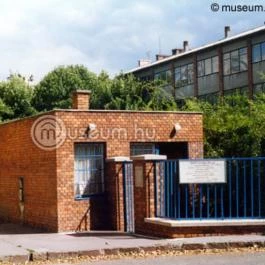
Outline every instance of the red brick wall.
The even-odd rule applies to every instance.
[[[208,226],[204,227],[200,226],[188,227],[170,227],[157,224],[147,223],[145,225],[146,229],[141,228],[143,229],[136,231],[144,235],[155,236],[165,238],[185,238],[198,237],[215,236],[232,235],[255,234],[264,234],[265,225],[259,225],[255,226],[251,225],[247,226],[243,225],[233,226]]]
[[[115,137],[116,136],[105,139],[100,138],[96,139],[91,139],[84,136],[84,131],[75,135],[82,136],[77,139],[71,139],[67,138],[65,142],[57,151],[57,166],[58,188],[58,231],[75,230],[87,209],[94,199],[79,201],[74,200],[74,190],[73,186],[74,176],[74,142],[106,142],[106,157],[119,156],[130,156],[130,142],[173,142],[177,141],[184,142],[190,142],[191,146],[196,146],[203,141],[202,124],[202,114],[153,112],[155,113],[107,111],[70,111],[56,113],[65,123],[66,128],[87,128],[89,123],[93,123],[97,125],[97,131],[103,130],[103,134],[104,138],[108,135],[107,131],[114,128],[126,129],[127,135],[125,138],[123,133],[121,138]],[[111,205],[102,205],[88,216],[88,223],[93,222],[87,229],[94,229],[105,228],[107,224],[111,224],[110,219],[110,209]],[[172,135],[173,126],[178,121],[182,128],[177,135]],[[138,129],[142,129],[147,133],[143,136]],[[152,128],[156,131],[154,138],[150,139],[153,134]],[[189,152],[193,155],[193,148]]]
[[[107,204],[108,202],[109,224],[110,224],[109,228],[116,231],[125,231],[124,212],[124,194],[123,185],[124,181],[123,180],[122,163],[108,162],[106,165],[105,181],[106,192]]]
[[[196,149],[203,142],[202,127],[202,114],[149,112],[91,111],[71,111],[58,111],[48,113],[58,117],[63,121],[67,130],[71,128],[71,137],[67,137],[66,142],[55,151],[44,151],[33,144],[30,134],[31,127],[36,117],[0,125],[0,137],[1,141],[0,150],[0,215],[13,221],[19,221],[18,177],[23,176],[25,180],[25,210],[24,221],[29,224],[46,228],[52,231],[68,231],[78,229],[101,229],[116,228],[113,224],[113,205],[121,207],[121,200],[110,203],[111,191],[107,189],[107,196],[92,198],[88,200],[78,201],[74,199],[74,142],[106,142],[106,157],[117,156],[130,156],[130,142],[189,142],[189,155],[193,155]],[[103,135],[95,139],[88,138],[84,133],[89,123],[94,123]],[[110,131],[110,137],[106,137],[106,131],[117,128],[127,131],[127,135],[121,134],[121,138],[117,137],[117,131]],[[183,127],[175,136],[172,132],[173,126],[177,121]],[[116,225],[123,226],[122,221]],[[116,198],[123,194],[118,193]],[[105,179],[107,184],[109,179]]]
[[[56,151],[44,151],[35,146],[31,139],[30,132],[33,121],[37,118],[31,118],[0,125],[0,137],[1,141],[0,148],[0,218],[9,220],[15,222],[21,221],[20,217],[19,200],[18,192],[19,188],[19,177],[24,177],[25,200],[24,207],[24,222],[34,226],[43,227],[52,231],[57,231],[57,198],[56,187],[57,183],[56,178]]]
[[[138,161],[133,161],[133,167],[142,167],[143,173],[143,187],[137,187],[134,182],[134,196],[135,200],[134,204],[135,216],[135,232],[137,233],[144,234],[149,231],[148,225],[150,224],[145,223],[144,219],[148,217],[155,217],[155,212],[154,189],[154,167],[152,162]],[[135,176],[134,179],[135,182]]]

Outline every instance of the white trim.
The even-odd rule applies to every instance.
[[[118,156],[114,157],[111,157],[106,159],[107,162],[129,162],[131,161],[129,157],[123,156]]]
[[[167,158],[167,156],[165,155],[148,154],[147,154],[142,155],[132,156],[131,159],[135,161],[136,160],[142,160],[140,161],[150,160],[154,161],[161,160],[166,160]]]
[[[196,227],[217,226],[251,226],[264,225],[265,227],[265,219],[239,219],[211,220],[175,220],[164,218],[145,218],[145,222],[164,226],[169,227]]]

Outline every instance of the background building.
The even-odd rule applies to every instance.
[[[224,32],[224,39],[193,49],[189,49],[189,45],[187,41],[183,41],[183,49],[172,49],[172,55],[156,55],[156,61],[152,63],[148,60],[139,60],[138,67],[127,72],[133,74],[141,80],[149,80],[158,79],[165,82],[164,88],[170,93],[174,95],[177,101],[189,97],[194,97],[203,98],[212,101],[219,95],[228,95],[236,93],[245,94],[251,98],[256,94],[265,91],[265,81],[261,77],[261,72],[265,72],[265,25],[234,36],[230,36],[230,27],[226,26]]]

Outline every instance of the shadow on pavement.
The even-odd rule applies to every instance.
[[[7,223],[0,223],[0,235],[5,235],[22,234],[33,234],[46,233],[48,232],[40,229],[30,227],[26,225],[21,224]]]
[[[124,240],[135,239],[139,238],[140,239],[144,239],[161,240],[160,238],[148,237],[129,233],[114,231],[82,231],[84,232],[62,233],[64,234],[71,237],[81,238],[84,237],[91,238],[95,237],[107,239]],[[31,227],[27,225],[11,223],[0,223],[0,235],[4,235],[35,234],[41,234],[46,233],[44,234],[50,233],[45,230],[37,228]]]
[[[118,239],[116,240],[122,239],[120,240],[126,239],[130,239],[143,238],[155,240],[161,240],[161,238],[150,237],[138,235],[131,233],[111,231],[93,231],[89,232],[85,231],[86,232],[79,232],[66,234],[69,236],[78,237],[99,237],[113,239]]]

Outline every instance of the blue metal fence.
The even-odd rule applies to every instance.
[[[227,182],[222,184],[179,184],[179,160],[169,160],[155,163],[155,190],[156,216],[182,220],[197,219],[228,219],[245,218],[256,219],[265,217],[265,158],[231,158],[226,160]]]
[[[124,200],[124,213],[125,227],[125,231],[133,233],[134,231],[134,203],[133,174],[133,167],[132,162],[123,162],[122,166],[123,180],[124,186],[123,184]]]

